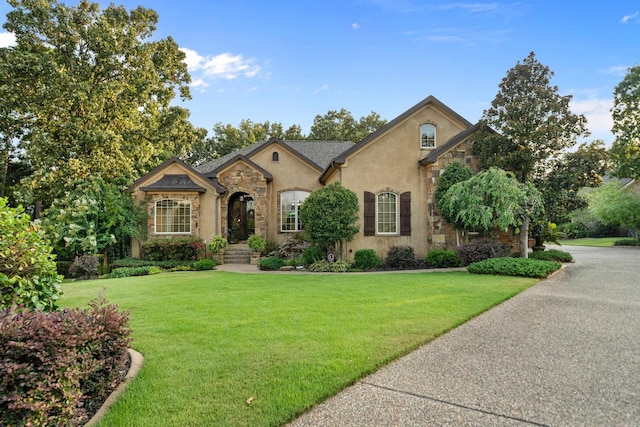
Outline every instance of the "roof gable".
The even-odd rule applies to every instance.
[[[205,188],[197,184],[186,174],[165,174],[161,179],[147,186],[140,187],[140,190],[145,191],[194,191],[202,193],[206,191]]]
[[[153,184],[143,187],[146,188],[156,185],[181,185],[185,186],[189,185],[186,180],[175,178],[177,175],[184,176],[192,175],[200,179],[205,183],[209,184],[210,188],[221,194],[225,193],[227,190],[215,181],[205,176],[178,158],[174,157],[169,159],[146,174],[135,181],[132,185],[128,187],[127,191],[131,192],[142,183],[154,175],[159,175],[162,171],[167,169],[171,166],[176,164],[185,171],[185,174],[169,174],[169,176],[173,175],[175,177],[168,179],[173,182],[165,181],[161,184],[160,183],[161,179]],[[189,180],[193,183],[192,188],[196,186],[204,189],[204,187],[197,185],[189,176]],[[182,183],[178,184],[179,180]]]

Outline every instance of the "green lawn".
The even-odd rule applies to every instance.
[[[536,283],[536,279],[474,275],[462,272],[440,273],[346,274],[243,274],[210,271],[206,272],[185,272],[141,277],[64,283],[61,306],[84,306],[105,287],[105,298],[132,313],[133,347],[145,356],[143,369],[100,426],[211,426],[220,425],[275,426],[283,424],[367,374]]]
[[[624,239],[620,237],[607,237],[603,238],[583,238],[567,240],[560,240],[561,245],[572,246],[580,246],[603,247],[612,247],[615,241]]]

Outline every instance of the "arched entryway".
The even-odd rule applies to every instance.
[[[228,205],[228,215],[227,219],[229,240],[233,242],[241,240],[246,240],[250,235],[255,233],[255,206],[253,198],[249,194],[242,192],[231,194]]]

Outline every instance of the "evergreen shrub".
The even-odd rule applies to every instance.
[[[143,243],[141,250],[141,258],[154,261],[164,261],[168,260],[181,261],[195,261],[204,258],[205,252],[205,245],[202,239],[191,237],[186,237],[182,238],[175,238],[171,239],[159,238],[151,239]]]
[[[532,259],[506,257],[501,258],[493,258],[474,263],[468,266],[468,272],[475,274],[485,274],[539,278],[545,278],[551,273],[560,269],[561,264],[557,262]]]
[[[460,266],[460,260],[456,251],[446,250],[433,250],[429,251],[425,259],[425,263],[427,267],[434,268],[443,268],[456,267]]]
[[[564,251],[553,249],[542,251],[535,251],[529,254],[529,258],[534,259],[550,261],[564,262],[564,263],[573,261],[573,256],[569,253]]]
[[[374,249],[359,249],[354,254],[354,264],[355,268],[365,270],[375,269],[379,267],[382,262],[380,258]]]
[[[259,266],[260,270],[271,270],[273,271],[278,270],[285,265],[285,261],[283,259],[276,257],[269,257],[261,260],[260,261]]]

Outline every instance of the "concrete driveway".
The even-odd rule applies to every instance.
[[[640,426],[640,250],[633,248],[594,248],[565,246],[560,248],[573,254],[576,261],[555,275],[355,384],[292,422],[291,426],[628,426]]]

